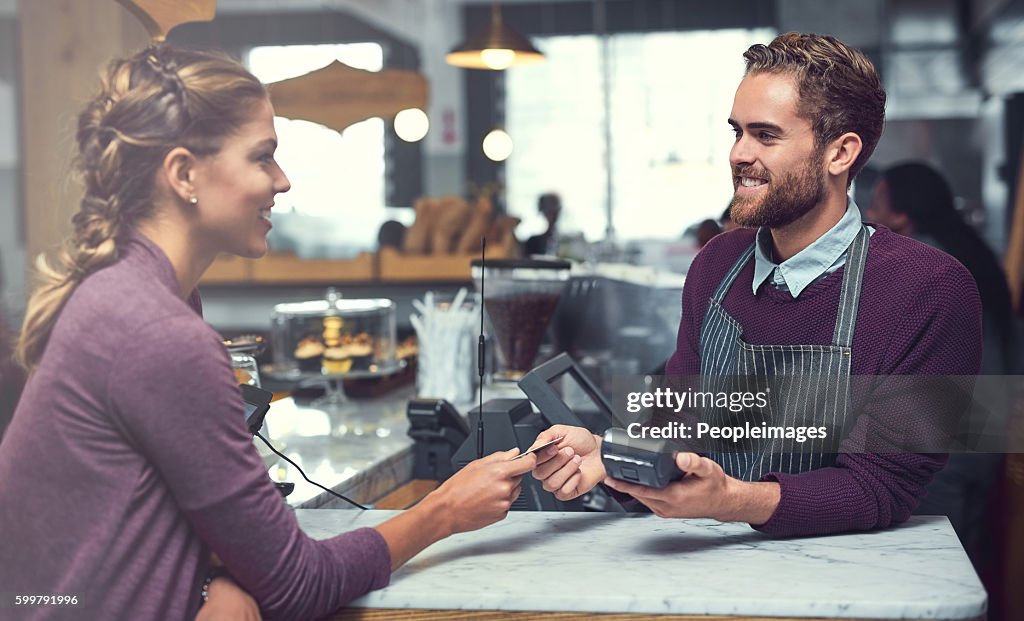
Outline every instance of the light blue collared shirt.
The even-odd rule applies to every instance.
[[[852,197],[848,197],[848,207],[842,218],[828,231],[803,250],[780,264],[775,263],[771,257],[772,241],[768,227],[761,227],[757,230],[754,257],[755,261],[752,290],[756,296],[759,287],[771,276],[773,286],[788,290],[795,299],[805,288],[817,279],[842,267],[846,261],[846,251],[862,227],[860,211]],[[874,227],[869,227],[869,233],[874,234]]]

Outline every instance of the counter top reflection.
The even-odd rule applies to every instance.
[[[364,505],[371,503],[411,480],[413,468],[413,442],[408,436],[407,404],[415,395],[415,388],[408,384],[381,397],[350,400],[349,405],[340,411],[313,408],[291,397],[274,401],[266,418],[268,437],[276,448],[298,464],[311,479]],[[256,443],[272,480],[294,482],[296,487],[286,500],[295,508],[349,509],[350,505],[305,481],[295,468],[272,453],[257,438]],[[484,400],[505,397],[524,397],[512,382],[485,386]],[[461,414],[466,415],[476,404],[454,404]]]
[[[266,419],[270,440],[278,450],[297,463],[311,479],[362,504],[369,503],[408,481],[412,471],[412,441],[407,435],[406,406],[414,391],[411,387],[405,387],[380,398],[352,400],[340,410],[310,408],[290,397],[274,401]],[[295,489],[287,500],[292,507],[311,508],[348,508],[347,504],[304,480],[295,468],[269,451],[257,440],[257,444],[273,480],[295,482]]]

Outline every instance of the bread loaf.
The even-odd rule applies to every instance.
[[[462,197],[450,195],[440,198],[438,202],[436,224],[432,233],[431,254],[436,255],[444,255],[451,254],[456,249],[456,245],[471,213],[471,206]]]
[[[437,212],[435,200],[427,197],[423,197],[416,200],[414,205],[416,214],[414,222],[407,231],[404,239],[403,250],[405,254],[416,255],[427,254],[430,250],[429,246]]]
[[[507,256],[512,259],[521,255],[517,239],[515,238],[514,231],[517,226],[520,222],[519,218],[507,215],[502,215],[495,219],[487,235],[488,245],[492,244],[496,247],[503,247],[507,249]]]
[[[481,238],[486,234],[491,224],[493,208],[493,204],[488,194],[482,194],[476,200],[472,208],[467,224],[455,246],[456,253],[463,254],[472,253],[480,249]]]

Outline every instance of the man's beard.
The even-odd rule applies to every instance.
[[[769,187],[759,196],[746,198],[735,194],[730,204],[730,215],[732,220],[740,226],[779,228],[791,224],[809,212],[826,197],[824,174],[820,167],[820,157],[816,155],[808,160],[802,169],[775,180],[769,180]],[[733,173],[734,177],[746,176],[755,178],[768,179],[766,171],[749,166],[734,166]]]

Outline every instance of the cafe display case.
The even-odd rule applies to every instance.
[[[328,288],[325,299],[276,305],[271,316],[271,340],[274,360],[263,372],[276,379],[299,380],[320,377],[365,377],[392,373],[397,370],[395,305],[391,299],[345,299],[336,289]]]

